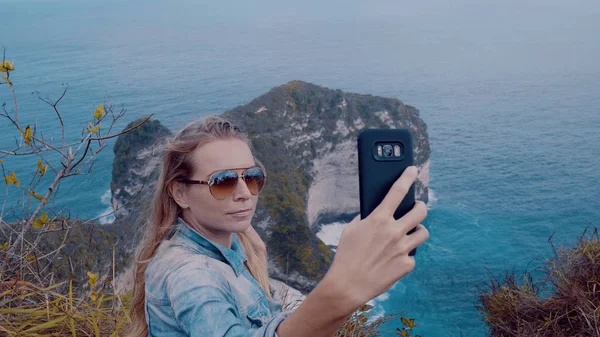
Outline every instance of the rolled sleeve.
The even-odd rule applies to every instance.
[[[263,326],[254,332],[253,337],[278,337],[276,331],[278,327],[293,311],[287,311],[285,312],[281,312],[274,316]]]
[[[281,312],[274,315],[261,327],[256,330],[248,330],[245,326],[237,307],[228,282],[221,274],[210,269],[193,267],[172,273],[167,282],[167,292],[175,318],[185,334],[191,337],[238,337],[242,336],[263,337],[273,337],[278,336],[276,332],[278,325],[292,312]]]

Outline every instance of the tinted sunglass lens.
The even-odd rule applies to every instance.
[[[237,173],[233,171],[225,170],[226,171],[217,172],[211,176],[210,185],[210,190],[212,195],[217,199],[223,199],[230,195],[233,191],[237,183],[238,177]]]
[[[265,177],[264,173],[262,169],[258,167],[254,167],[247,170],[244,174],[244,179],[247,185],[249,190],[252,194],[257,195],[261,191],[264,186],[265,181]]]

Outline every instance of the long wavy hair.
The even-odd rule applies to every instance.
[[[129,337],[148,337],[148,329],[145,316],[145,272],[148,264],[154,256],[161,242],[170,237],[174,231],[177,217],[181,215],[182,210],[171,196],[169,192],[171,186],[175,181],[189,178],[193,172],[193,167],[191,163],[192,152],[198,147],[213,141],[235,139],[241,140],[249,144],[247,136],[236,126],[231,122],[221,117],[212,116],[190,123],[175,135],[166,145],[160,176],[156,186],[151,217],[150,217],[142,240],[136,249],[135,260],[133,297],[131,311],[132,324],[128,332]],[[249,239],[242,233],[236,233],[240,242],[248,257],[247,267],[252,275],[261,285],[267,296],[271,297],[268,280],[268,272],[250,243]]]

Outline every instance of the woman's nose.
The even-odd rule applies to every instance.
[[[246,183],[242,177],[239,177],[238,183],[237,183],[235,188],[232,194],[233,200],[244,199],[242,200],[249,199],[252,195]]]

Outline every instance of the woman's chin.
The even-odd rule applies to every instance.
[[[230,224],[231,232],[237,233],[242,232],[248,229],[251,225],[251,221],[250,220],[247,220],[243,221],[236,221]]]

